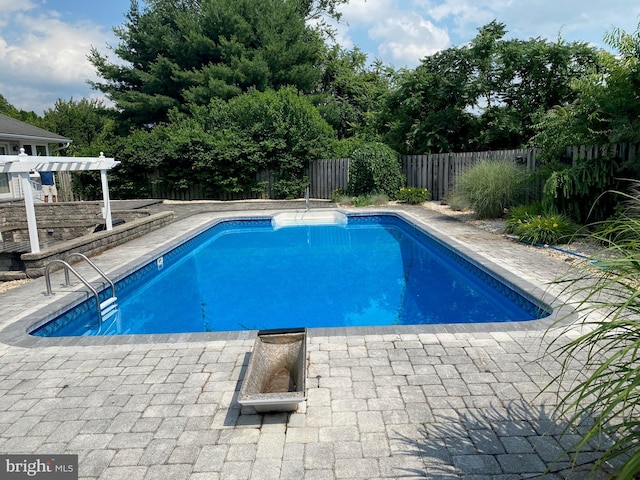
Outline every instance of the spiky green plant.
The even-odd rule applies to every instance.
[[[597,238],[607,246],[601,261],[595,266],[587,266],[573,272],[572,277],[561,280],[570,298],[569,303],[579,315],[580,335],[576,338],[555,334],[548,351],[561,359],[562,371],[547,388],[559,382],[566,381],[573,362],[580,361],[583,376],[572,383],[560,399],[559,412],[569,418],[572,424],[579,424],[584,417],[591,417],[593,421],[583,434],[582,439],[576,447],[576,454],[594,441],[606,436],[610,441],[595,465],[596,469],[612,462],[617,463],[614,475],[618,480],[631,480],[640,476],[640,250],[637,243],[640,238],[640,183],[636,182],[634,191],[622,195],[627,199],[628,207],[624,213],[612,221],[608,234]],[[564,345],[562,339],[573,338]],[[572,329],[575,325],[563,328]]]
[[[399,202],[401,202],[412,205],[422,204],[430,199],[430,194],[426,188],[402,187],[396,197]]]
[[[456,192],[466,198],[479,218],[496,218],[501,217],[506,209],[521,202],[525,191],[526,172],[523,167],[511,162],[501,161],[482,160],[470,168],[461,175],[456,186]]]
[[[580,228],[566,215],[545,213],[536,215],[528,215],[521,219],[517,219],[513,227],[513,233],[517,236],[519,240],[528,243],[539,245],[555,245],[570,240]]]

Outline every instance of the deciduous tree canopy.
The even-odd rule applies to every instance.
[[[597,51],[582,43],[549,42],[541,39],[519,40],[504,40],[506,25],[494,21],[480,28],[478,34],[469,45],[447,49],[425,58],[416,69],[402,72],[399,77],[397,89],[388,96],[379,122],[387,142],[394,148],[404,153],[413,153],[517,148],[530,138],[535,114],[546,111],[556,105],[566,105],[576,97],[570,86],[572,82],[594,68],[597,62]]]

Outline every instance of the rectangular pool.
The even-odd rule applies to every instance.
[[[222,221],[116,283],[118,312],[101,323],[93,297],[30,333],[36,336],[82,336],[206,332],[305,327],[309,328],[530,321],[550,315],[549,307],[537,304],[427,233],[394,214],[348,215],[346,223],[307,225],[293,223],[274,227],[271,217]],[[111,295],[108,288],[102,295]]]

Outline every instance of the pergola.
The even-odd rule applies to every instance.
[[[107,176],[107,171],[120,163],[112,158],[105,158],[102,151],[99,158],[87,157],[61,157],[43,156],[33,157],[26,154],[21,147],[19,155],[0,155],[0,173],[17,174],[20,178],[23,190],[31,249],[32,254],[40,252],[40,248],[32,189],[29,174],[34,171],[100,171],[104,203],[103,214],[107,230],[113,230]]]

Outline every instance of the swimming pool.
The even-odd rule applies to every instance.
[[[318,225],[288,225],[284,228],[275,228],[271,217],[225,220],[154,260],[116,284],[119,313],[100,328],[94,300],[90,299],[32,332],[35,336],[81,336],[250,330],[295,327],[320,328],[325,327],[529,321],[547,316],[550,309],[531,300],[427,233],[394,214],[349,215],[346,224]]]

